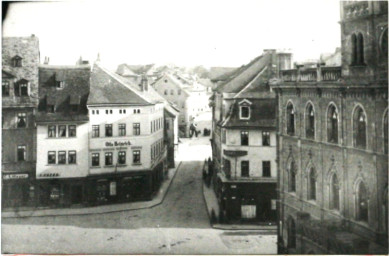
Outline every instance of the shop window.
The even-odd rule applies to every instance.
[[[95,138],[99,137],[99,125],[92,125],[92,137]]]
[[[133,153],[133,164],[139,164],[141,163],[141,159],[140,150],[134,150]]]
[[[17,160],[20,161],[26,161],[26,146],[24,145],[20,145],[18,146],[17,147]]]
[[[96,198],[98,202],[106,202],[107,200],[107,184],[104,182],[98,182],[96,187],[96,191],[97,193]]]
[[[316,200],[316,172],[314,168],[311,168],[309,172],[308,185],[308,199],[311,200]]]
[[[124,165],[125,163],[126,165],[126,152],[124,151],[119,151],[118,156],[118,164]]]
[[[286,112],[287,114],[287,134],[293,136],[294,136],[295,132],[295,114],[294,107],[292,103],[288,103]]]
[[[76,137],[76,125],[69,125],[68,127],[69,133],[69,137]]]
[[[248,146],[249,144],[249,132],[247,131],[241,131],[241,145],[244,146]]]
[[[59,200],[60,196],[60,190],[58,186],[54,186],[51,188],[50,195],[50,200],[57,201],[55,200]]]
[[[18,113],[17,116],[17,128],[23,128],[27,127],[26,117],[26,113]]]
[[[249,177],[249,161],[241,161],[241,177]]]
[[[17,55],[12,58],[12,63],[13,67],[22,67],[22,58],[19,56]]]
[[[100,165],[100,161],[98,160],[100,160],[99,153],[92,153],[92,166],[98,166]]]
[[[140,135],[140,123],[134,123],[133,126],[133,135]],[[155,128],[154,126],[154,130],[155,132]]]
[[[384,144],[384,153],[387,154],[388,154],[388,112],[387,110],[384,116],[384,123],[383,127],[384,131],[383,130]]]
[[[315,133],[315,116],[313,108],[314,107],[310,104],[308,104],[305,114],[305,124],[306,138],[310,139],[314,139]]]
[[[337,110],[335,106],[331,104],[329,107],[327,115],[327,134],[328,142],[333,143],[338,143],[338,114]]]
[[[263,133],[262,131],[262,145],[265,146],[270,146],[270,132],[268,132],[264,131]]]
[[[66,125],[59,125],[58,128],[58,137],[66,137]]]
[[[58,154],[58,164],[66,164],[66,151],[59,151]]]
[[[112,137],[112,124],[106,124],[105,127],[105,136],[108,137]]]
[[[354,146],[358,148],[362,148],[362,149],[366,148],[366,117],[364,112],[362,108],[358,107],[354,112],[353,120],[354,140]]]
[[[269,161],[262,161],[262,173],[263,171],[262,176],[265,177],[271,177],[271,162]]]
[[[113,164],[113,153],[111,152],[106,152],[105,155],[105,166],[112,166]]]
[[[255,202],[244,202],[248,200],[242,200],[241,211],[241,215],[242,219],[255,219],[256,217],[256,207]]]
[[[119,124],[118,126],[119,132],[119,136],[125,136],[126,134],[126,124]]]
[[[111,182],[110,183],[110,196],[116,196],[117,192],[117,183],[113,181]]]
[[[296,175],[297,171],[295,162],[293,161],[292,161],[289,166],[288,174],[289,180],[288,178],[289,187],[288,185],[289,191],[290,192],[296,192]]]
[[[368,199],[367,190],[365,185],[362,181],[358,184],[357,189],[357,194],[356,192],[357,198],[357,206],[356,208],[357,212],[356,217],[357,215],[357,220],[361,221],[368,222]]]
[[[55,138],[56,136],[56,126],[54,125],[49,125],[48,128],[48,137],[51,138]]]
[[[2,96],[9,96],[10,94],[10,85],[9,81],[5,80],[2,80]]]
[[[68,163],[71,164],[76,164],[76,151],[68,151]]]
[[[48,154],[48,164],[56,164],[56,152],[54,151],[49,151]]]
[[[340,206],[340,195],[339,190],[340,190],[338,178],[335,172],[331,177],[330,184],[330,209],[338,210],[339,212]]]

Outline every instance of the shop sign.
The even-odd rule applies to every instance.
[[[61,175],[58,173],[42,173],[38,176],[43,177],[58,177]]]
[[[17,179],[26,179],[28,178],[28,174],[5,174],[4,176],[3,174],[3,178],[4,180]]]
[[[107,147],[122,146],[128,146],[132,145],[130,141],[115,141],[111,142],[105,142],[105,146]]]

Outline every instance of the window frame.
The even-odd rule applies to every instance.
[[[66,138],[67,136],[67,129],[66,125],[58,125],[58,138]],[[61,130],[64,131],[64,135],[62,137],[61,133]],[[60,129],[63,128],[65,129]]]
[[[126,125],[125,123],[121,123],[119,124],[118,125],[118,135],[121,136],[126,136]]]
[[[105,166],[113,166],[113,152],[105,152],[104,157],[104,162]]]
[[[310,102],[308,102],[305,111],[305,135],[306,139],[310,139],[314,140],[315,138],[315,111],[312,103]]]
[[[240,110],[240,119],[242,120],[246,120],[250,119],[251,114],[251,110],[250,106],[244,105],[243,106],[239,106]],[[243,109],[247,109],[247,116],[243,116]]]
[[[240,133],[240,138],[241,136],[240,141],[241,142],[240,145],[243,146],[249,146],[249,131],[247,130],[241,130]],[[248,140],[247,141],[247,142],[244,141]]]
[[[367,124],[368,124],[367,120],[367,116],[365,111],[362,106],[358,105],[354,108],[352,119],[353,125],[353,146],[356,148],[362,149],[366,149],[367,147],[367,133],[368,135],[367,128]],[[361,122],[361,118],[363,119]]]
[[[242,160],[241,163],[241,177],[248,177],[246,178],[250,177],[250,164],[249,160]]]
[[[133,165],[140,165],[141,163],[141,151],[139,150],[133,150],[132,152],[133,158],[133,162],[132,160]]]
[[[52,164],[56,164],[56,151],[48,151],[48,157],[47,161],[48,165]]]
[[[3,97],[10,96],[10,83],[11,85],[10,81],[9,81],[5,79],[3,79],[2,82],[2,95]]]
[[[56,131],[57,133],[57,129],[56,125],[48,125],[48,138],[56,138],[57,134]]]
[[[17,120],[16,127],[19,128],[27,128],[27,113],[25,112],[21,112],[17,113]],[[24,125],[21,126],[20,124],[23,119]]]
[[[91,156],[91,163],[92,167],[96,167],[100,166],[100,153],[93,153],[92,151]]]
[[[76,125],[68,125],[68,136],[71,137],[77,137],[77,129]],[[74,132],[74,134],[71,133]]]
[[[316,201],[317,197],[317,181],[316,172],[315,168],[311,167],[309,170],[308,181],[307,187],[309,188],[307,190],[308,200]]]
[[[118,164],[121,165],[125,165],[126,163],[126,151],[119,151],[118,154]]]
[[[22,162],[27,161],[27,149],[26,145],[17,145],[17,162]],[[23,159],[19,158],[20,154],[20,152],[23,152]],[[20,151],[21,148],[24,151]]]
[[[66,155],[66,151],[60,150],[62,151],[58,151],[58,158],[57,156],[58,161],[58,165],[62,165],[67,163]]]
[[[287,135],[291,136],[295,136],[296,134],[296,113],[294,105],[290,100],[287,104],[286,109],[286,131]]]
[[[271,146],[271,144],[270,131],[262,131],[262,146]],[[268,138],[268,140],[264,140],[264,138]],[[267,143],[264,142],[267,141]]]
[[[69,150],[68,153],[68,164],[77,164],[77,152],[74,150]],[[71,157],[72,159],[74,155],[74,160],[71,161]]]
[[[330,103],[327,109],[326,121],[327,129],[327,142],[329,143],[338,144],[339,142],[339,115],[337,107],[334,103]],[[334,113],[336,117],[335,119],[334,117]],[[337,119],[336,120],[336,121],[333,120]]]
[[[113,125],[111,124],[105,124],[105,137],[113,137]]]
[[[99,138],[100,136],[100,125],[92,125],[92,138]]]
[[[133,134],[134,136],[138,136],[141,135],[141,130],[140,123],[133,123]],[[154,130],[155,132],[155,128],[154,126]]]
[[[271,161],[262,161],[262,177],[272,177],[271,174]],[[268,173],[267,171],[265,176],[265,170],[268,170]],[[264,166],[266,165],[268,164],[268,166]]]

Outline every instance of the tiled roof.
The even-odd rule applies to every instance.
[[[231,128],[255,128],[276,129],[276,111],[277,103],[276,99],[248,99],[252,103],[250,106],[250,119],[246,120],[240,119],[240,114],[239,103],[243,99],[237,99],[231,106],[225,120],[221,123],[222,127]]]
[[[233,67],[211,67],[209,72],[210,74],[209,76],[212,81],[225,81],[229,74],[238,69],[239,68]]]
[[[37,122],[52,121],[67,121],[72,120],[77,121],[88,120],[86,104],[88,97],[89,91],[90,65],[74,66],[59,66],[41,65],[39,68],[39,103],[37,117]],[[55,105],[55,113],[48,113],[47,109],[47,105]],[[57,88],[57,82],[60,81],[64,83],[64,88]],[[78,105],[78,111],[74,111],[71,109],[71,105]]]
[[[271,60],[271,54],[266,53],[251,61],[250,63],[241,67],[233,72],[229,74],[228,78],[223,82],[217,86],[216,90],[219,92],[230,93],[237,93],[243,89],[251,82],[252,82],[263,69],[268,66]]]
[[[127,79],[102,67],[98,64],[95,64],[92,71],[91,78],[91,87],[90,94],[88,100],[88,105],[108,104],[118,104],[141,105],[149,105],[154,104],[158,102],[162,102],[158,94],[153,92],[151,86],[149,86],[149,90],[145,91],[141,90],[140,86],[132,83]]]

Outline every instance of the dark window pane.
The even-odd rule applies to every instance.
[[[49,138],[53,138],[56,137],[56,126],[54,125],[49,125],[48,128],[48,136]]]
[[[48,164],[55,164],[56,162],[56,152],[54,151],[49,151],[48,154]]]
[[[112,124],[106,124],[105,127],[105,136],[108,137],[112,137]]]
[[[126,152],[124,151],[120,151],[119,154],[118,163],[121,164],[125,164],[126,162]]]
[[[249,177],[249,161],[241,161],[241,176],[244,177]]]
[[[58,128],[58,136],[61,137],[66,137],[66,125],[59,125]]]
[[[113,165],[113,161],[112,156],[113,156],[112,152],[106,152],[105,155],[105,165],[108,166]]]
[[[139,164],[140,162],[140,151],[138,150],[134,150],[133,153],[133,163],[135,164]]]
[[[99,153],[92,153],[92,166],[99,166],[99,159],[100,161],[99,157]]]
[[[68,130],[69,128],[69,137],[76,137],[76,126],[74,125],[69,125]]]
[[[69,151],[68,154],[68,163],[71,164],[76,164],[76,151]]]
[[[58,154],[58,164],[66,164],[66,152],[64,151],[59,151]]]
[[[249,135],[248,131],[241,131],[241,145],[249,145]]]
[[[270,132],[262,132],[262,142],[263,146],[270,146]]]
[[[25,161],[26,159],[26,146],[18,146],[17,149],[17,160],[20,161]]]
[[[269,161],[264,161],[262,162],[263,166],[263,177],[271,177],[271,162]]]

